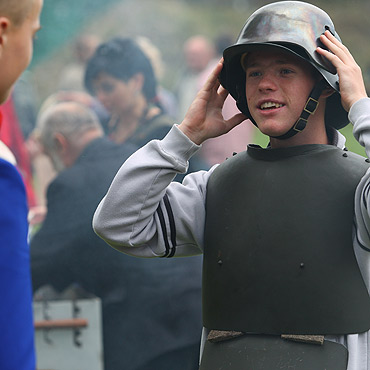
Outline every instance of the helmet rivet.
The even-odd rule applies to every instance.
[[[302,269],[306,266],[305,265],[302,261],[300,264],[300,268]]]
[[[221,266],[222,266],[223,262],[222,260],[218,260],[218,265]]]

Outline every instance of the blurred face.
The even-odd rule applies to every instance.
[[[129,111],[131,111],[135,105],[135,98],[138,94],[138,92],[133,85],[132,80],[125,82],[119,79],[113,77],[105,73],[100,73],[93,83],[94,94],[107,110],[110,114],[123,115]]]
[[[244,67],[246,71],[246,94],[248,107],[252,116],[256,121],[261,132],[270,136],[278,136],[287,132],[298,119],[306,103],[308,97],[316,82],[314,77],[313,68],[310,64],[304,61],[290,53],[271,48],[260,51],[255,51],[248,54],[244,63]]]
[[[0,74],[0,103],[3,103],[9,95],[11,88],[18,78],[27,67],[32,59],[33,49],[33,40],[37,32],[40,28],[40,15],[43,3],[43,0],[29,0],[34,2],[30,13],[21,25],[15,26],[12,21],[4,17],[0,18],[1,39]]]
[[[206,68],[213,57],[213,51],[212,46],[208,44],[207,40],[200,38],[196,38],[189,40],[185,47],[184,51],[185,53],[185,58],[188,69],[195,72],[201,72]]]

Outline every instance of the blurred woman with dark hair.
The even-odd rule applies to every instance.
[[[116,143],[122,143],[128,141],[140,147],[154,139],[162,139],[168,132],[174,123],[174,119],[165,113],[159,101],[157,93],[157,82],[151,62],[139,45],[133,39],[116,37],[100,45],[88,62],[85,74],[85,88],[102,103],[111,116],[110,120],[105,128],[108,136]],[[209,168],[206,164],[197,158],[192,158],[189,164],[189,172]],[[175,180],[181,180],[184,175],[179,175]]]
[[[150,140],[163,138],[173,124],[173,119],[165,114],[157,99],[157,81],[150,61],[135,41],[127,38],[115,38],[100,45],[88,63],[85,75],[85,86],[90,93],[98,98],[108,111],[111,116],[107,129],[107,133],[114,142],[121,143],[128,140],[139,146],[146,144]]]

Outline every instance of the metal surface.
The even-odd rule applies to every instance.
[[[84,299],[73,301],[53,301],[33,302],[36,333],[35,340],[38,370],[103,370],[102,322],[101,321],[101,302],[97,297],[92,299]]]
[[[248,333],[313,335],[362,333],[370,329],[370,299],[353,251],[352,236],[354,195],[357,184],[369,167],[364,158],[329,145],[302,145],[297,147],[265,150],[251,147],[246,151],[228,159],[214,171],[207,184],[207,212],[204,243],[203,294],[203,323],[208,329],[242,331]]]

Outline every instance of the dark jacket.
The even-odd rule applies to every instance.
[[[77,283],[87,291],[94,294],[102,299],[105,370],[133,370],[162,354],[199,342],[201,327],[201,262],[199,258],[193,258],[177,260],[150,260],[134,258],[117,252],[95,235],[91,226],[93,214],[99,202],[105,194],[117,170],[134,149],[126,144],[118,146],[103,137],[94,141],[87,147],[72,167],[62,171],[49,186],[47,194],[48,214],[40,230],[31,240],[31,262],[34,291],[46,283],[61,291],[73,283]]]

